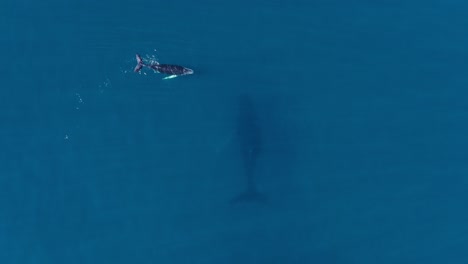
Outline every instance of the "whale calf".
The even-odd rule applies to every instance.
[[[162,79],[170,79],[174,78],[178,76],[193,74],[194,72],[193,70],[179,65],[165,64],[160,64],[159,62],[155,61],[151,62],[151,64],[149,64],[145,63],[139,54],[136,54],[136,58],[137,64],[134,69],[134,72],[138,72],[144,67],[148,67],[159,73],[167,74],[168,76]]]

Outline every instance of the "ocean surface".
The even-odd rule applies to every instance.
[[[175,1],[7,0],[0,3],[0,49],[1,53],[0,122],[0,264],[150,263],[226,263],[331,263],[335,264],[468,263],[468,72],[468,2],[459,0],[373,1],[303,0]],[[195,74],[162,81],[163,75],[146,69],[140,74],[134,73],[135,53],[162,63],[177,64],[193,69]],[[242,196],[251,186],[257,195]]]

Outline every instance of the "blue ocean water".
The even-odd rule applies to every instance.
[[[467,163],[468,131],[467,89],[468,3],[459,0],[399,1],[237,1],[25,1],[0,2],[0,49],[2,53],[0,100],[0,263],[424,263],[468,263]],[[180,64],[195,70],[195,74],[164,81],[157,73],[133,74],[136,52],[148,57],[155,56],[160,62]],[[232,202],[246,189],[246,175],[251,175],[257,190],[266,198]],[[241,98],[248,98],[249,108]]]

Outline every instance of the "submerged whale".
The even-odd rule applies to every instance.
[[[242,158],[245,175],[246,185],[245,191],[232,199],[230,203],[249,202],[266,202],[266,197],[258,191],[255,183],[254,178],[258,156],[261,152],[262,146],[262,139],[260,127],[252,101],[250,97],[246,95],[242,95],[239,99],[239,111],[237,123],[237,133],[240,149],[240,153]]]
[[[170,75],[162,79],[170,79],[174,78],[178,76],[193,74],[194,72],[193,70],[182,66],[177,65],[165,64],[161,64],[157,61],[153,61],[151,64],[147,64],[144,62],[139,54],[136,54],[136,58],[137,64],[134,69],[134,72],[138,72],[144,67],[148,67],[156,71],[157,72]]]

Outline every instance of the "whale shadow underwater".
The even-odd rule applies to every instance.
[[[262,151],[262,135],[260,125],[254,105],[250,96],[244,94],[239,97],[238,104],[239,110],[237,118],[237,138],[244,171],[245,183],[246,185],[245,190],[230,200],[231,204],[235,204],[247,202],[252,202],[263,203],[267,202],[267,197],[263,194],[259,192],[255,180],[255,176],[258,158]]]

